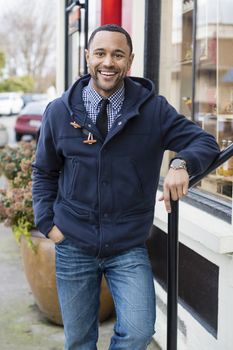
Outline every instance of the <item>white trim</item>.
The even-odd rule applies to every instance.
[[[179,229],[180,241],[186,241],[186,238],[188,238],[203,245],[210,250],[216,253],[222,254],[231,253],[233,252],[233,228],[232,224],[227,223],[217,218],[212,215],[207,213],[184,202],[180,201],[179,206]],[[165,232],[167,232],[167,214],[165,210],[163,202],[157,202],[156,205],[154,221],[154,225],[158,227]],[[157,198],[159,198],[162,192],[158,191]]]
[[[132,37],[133,47],[134,47],[133,51],[135,55],[132,66],[131,71],[131,75],[136,76],[143,77],[144,63],[143,65],[144,59],[144,37],[145,15],[144,17],[145,9],[145,0],[135,0],[133,1],[132,12]]]

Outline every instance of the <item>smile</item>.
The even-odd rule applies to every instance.
[[[108,77],[113,76],[117,73],[115,72],[103,71],[99,71],[100,74]]]

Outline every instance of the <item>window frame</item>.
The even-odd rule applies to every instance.
[[[156,92],[159,91],[160,75],[160,61],[161,41],[160,32],[161,34],[162,16],[162,4],[161,0],[152,3],[148,0],[146,0],[145,13],[145,39],[144,62],[144,76],[150,79],[154,82]],[[203,192],[203,190],[196,188],[190,188],[187,196],[181,200],[201,209],[206,212],[213,215],[218,218],[223,220],[228,223],[232,224],[232,206],[229,199],[229,204],[224,200],[213,194]],[[196,36],[197,14],[197,1],[194,0],[193,19],[193,33],[192,42],[193,46],[192,85],[192,97],[195,101],[196,65]],[[164,177],[160,177],[158,190],[162,190],[163,186]],[[194,122],[194,103],[192,103],[191,118]],[[152,33],[154,40],[151,40],[152,35],[147,33]]]

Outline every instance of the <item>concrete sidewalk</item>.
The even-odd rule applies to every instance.
[[[24,275],[23,268],[18,245],[15,240],[10,229],[0,224],[0,274],[1,278],[0,285],[0,346],[1,350],[62,350],[64,341],[63,328],[49,323],[42,315],[35,304],[33,297]],[[114,321],[114,317],[100,325],[100,332],[98,346],[98,350],[107,350],[112,332]],[[147,350],[155,350],[159,349],[152,343]]]

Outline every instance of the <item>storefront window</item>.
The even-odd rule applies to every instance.
[[[78,44],[79,44],[80,40],[80,33],[81,32],[77,31],[69,35],[69,53],[70,53],[68,57],[69,63],[68,79],[69,85],[73,84],[77,79],[78,78],[78,74],[80,71],[80,48]]]
[[[75,6],[69,11],[68,20],[68,68],[69,66],[68,73],[68,84],[71,85],[77,78],[80,71],[80,42],[81,34],[80,36],[81,30],[81,13],[80,8],[79,6]]]
[[[75,6],[69,11],[68,22],[68,85],[70,85],[76,81],[79,77],[85,74],[85,69],[86,65],[85,58],[85,9],[79,6]]]
[[[207,131],[215,136],[221,148],[225,148],[233,142],[233,17],[233,2],[229,0],[164,0],[162,4],[162,19],[161,42],[168,47],[161,47],[160,86],[160,93],[165,95],[178,111],[194,121]],[[200,190],[212,193],[231,203],[233,176],[233,157],[221,167],[201,181],[198,186]]]

